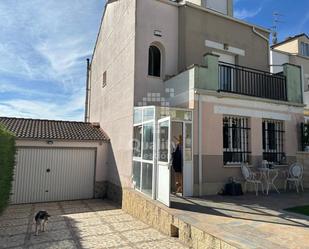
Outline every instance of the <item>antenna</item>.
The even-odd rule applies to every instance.
[[[271,27],[272,35],[272,41],[273,45],[278,43],[278,24],[280,23],[284,23],[280,20],[279,19],[282,15],[283,17],[283,15],[277,12],[273,12],[273,26]]]

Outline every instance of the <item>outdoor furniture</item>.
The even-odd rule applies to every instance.
[[[262,193],[264,193],[264,189],[262,181],[259,179],[257,179],[257,177],[256,173],[252,172],[250,168],[245,164],[242,164],[241,167],[241,171],[243,176],[245,180],[244,188],[244,192],[246,192],[247,188],[247,183],[249,183],[254,184],[256,195],[257,197],[258,195],[258,190],[259,184],[261,185]]]
[[[302,180],[303,182],[302,176],[303,178],[303,174],[304,168],[303,170],[303,165],[299,163],[295,163],[291,165],[289,169],[288,176],[286,179],[285,184],[285,190],[287,190],[287,186],[288,182],[294,183],[296,188],[297,192],[299,192],[299,186],[301,186],[302,190],[303,191],[304,191],[303,184]]]
[[[280,193],[278,189],[275,184],[275,180],[276,180],[279,174],[279,170],[274,168],[262,167],[258,169],[261,172],[262,178],[266,183],[266,192],[267,196],[269,194],[269,190],[273,187],[277,192],[278,193]]]

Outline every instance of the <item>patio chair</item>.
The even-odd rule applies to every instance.
[[[254,184],[256,195],[257,197],[258,195],[258,189],[260,184],[261,186],[262,193],[264,193],[264,189],[263,184],[261,180],[257,179],[257,174],[251,171],[251,170],[246,164],[242,164],[241,167],[241,171],[243,176],[245,180],[244,188],[244,192],[246,192],[247,188],[247,183],[249,183]]]
[[[298,194],[299,192],[299,186],[301,186],[302,190],[303,191],[304,191],[303,184],[303,173],[304,169],[302,164],[298,163],[295,163],[291,165],[288,172],[288,175],[285,182],[285,190],[287,190],[287,186],[288,182],[294,183],[297,191]]]

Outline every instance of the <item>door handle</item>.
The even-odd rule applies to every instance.
[[[52,170],[48,169],[46,171],[47,173],[51,173],[49,172]]]

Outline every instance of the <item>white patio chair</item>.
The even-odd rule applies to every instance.
[[[303,173],[304,169],[302,164],[298,163],[295,163],[291,165],[288,172],[288,175],[285,182],[285,190],[287,190],[287,186],[288,182],[294,183],[297,191],[299,194],[299,186],[301,186],[302,190],[303,191],[304,191],[303,184]]]
[[[254,185],[256,194],[256,196],[258,196],[258,192],[259,184],[261,185],[262,193],[264,193],[264,189],[262,181],[259,179],[257,179],[257,174],[251,171],[251,170],[246,164],[242,164],[241,167],[241,171],[243,176],[245,180],[244,188],[244,192],[246,192],[247,188],[247,183],[255,184]]]

